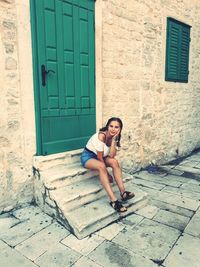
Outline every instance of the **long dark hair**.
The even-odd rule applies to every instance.
[[[121,136],[121,132],[123,127],[123,124],[121,119],[117,117],[112,117],[107,121],[106,126],[102,127],[99,131],[103,131],[103,132],[108,130],[108,127],[112,121],[117,121],[119,123],[120,127],[120,132],[118,136],[118,141],[117,139],[116,144],[119,148],[121,146],[120,143]]]

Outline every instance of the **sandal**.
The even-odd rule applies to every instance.
[[[133,192],[125,191],[121,194],[121,199],[122,201],[126,201],[136,196],[135,195]]]
[[[127,210],[127,208],[123,206],[121,202],[118,200],[117,200],[113,202],[110,202],[111,207],[112,207],[118,212],[126,212]]]

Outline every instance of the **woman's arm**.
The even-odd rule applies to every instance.
[[[105,152],[101,151],[97,151],[97,159],[102,162],[104,163],[103,154]]]
[[[116,137],[113,137],[111,143],[110,150],[110,154],[108,155],[112,158],[114,158],[115,157],[117,153],[116,144]]]
[[[102,151],[97,151],[97,159],[104,163],[104,158],[103,160],[104,152]],[[105,135],[101,133],[98,135],[99,140],[104,143],[105,143]]]

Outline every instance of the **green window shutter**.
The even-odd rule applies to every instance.
[[[184,82],[188,82],[188,78],[189,56],[190,31],[190,26],[186,24],[180,22],[171,18],[167,18],[167,29],[166,52],[166,57],[165,76],[165,80],[167,81]]]
[[[184,82],[188,82],[188,78],[189,70],[188,71],[189,63],[189,53],[190,35],[190,28],[185,28],[187,27],[183,28],[182,29],[181,34],[182,34],[181,38],[180,53],[180,80]]]

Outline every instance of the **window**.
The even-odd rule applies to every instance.
[[[166,51],[166,55],[165,76],[165,80],[168,81],[183,82],[187,83],[188,81],[188,76],[189,72],[188,68],[189,62],[189,54],[190,34],[190,30],[191,26],[188,25],[180,22],[172,18],[168,17],[167,20],[167,30]]]

